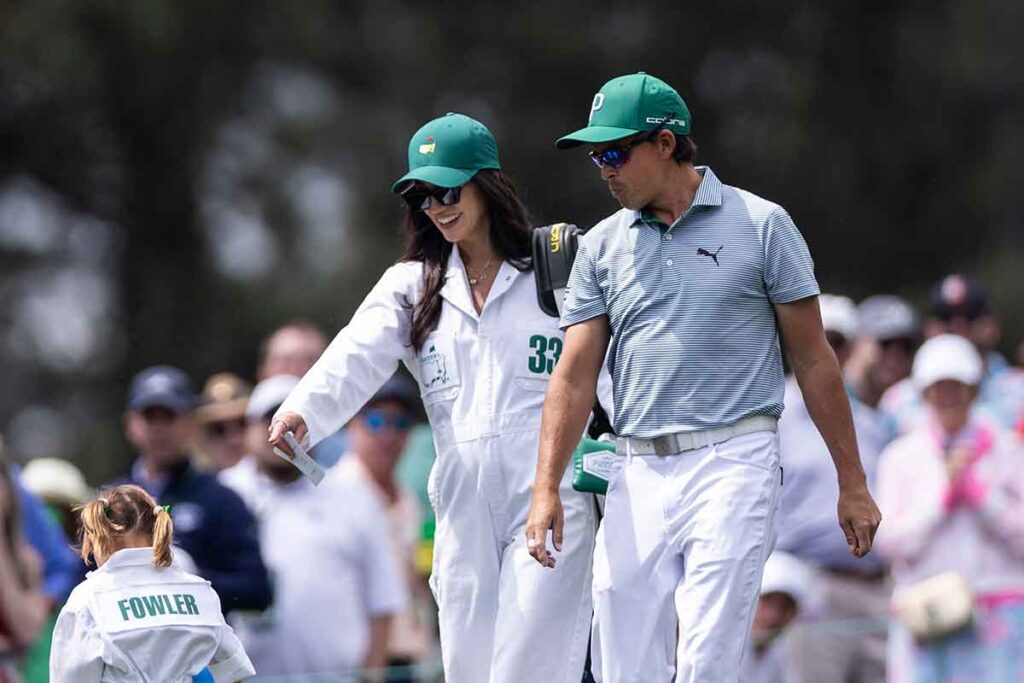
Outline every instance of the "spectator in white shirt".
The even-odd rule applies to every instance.
[[[251,395],[247,411],[247,439],[249,454],[236,466],[223,471],[219,478],[243,498],[257,517],[261,549],[272,578],[275,598],[272,607],[263,613],[238,615],[233,625],[261,675],[335,673],[385,666],[390,619],[407,604],[407,592],[394,561],[389,541],[386,511],[369,489],[332,477],[315,486],[288,462],[275,455],[266,439],[270,418],[299,380],[294,376],[280,375],[259,382]]]
[[[305,375],[324,352],[328,344],[328,340],[324,332],[314,323],[304,320],[293,320],[276,328],[260,343],[256,373],[258,383],[277,375],[293,375],[299,377]],[[312,448],[311,455],[325,468],[335,465],[346,449],[346,434],[344,428],[326,437]]]
[[[420,406],[419,392],[415,384],[396,373],[373,397],[347,426],[349,452],[327,476],[370,491],[387,510],[393,555],[415,600],[404,610],[394,616],[388,648],[388,661],[390,666],[405,666],[423,661],[439,647],[427,616],[432,600],[426,581],[415,573],[414,564],[422,526],[422,515],[416,497],[396,480],[396,467],[405,449]]]

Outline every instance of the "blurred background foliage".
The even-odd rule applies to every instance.
[[[690,105],[701,158],[725,180],[784,204],[808,238],[823,288],[860,297],[879,292],[903,293],[920,304],[929,285],[951,269],[975,273],[988,284],[1007,329],[1004,350],[1011,352],[1024,333],[1021,278],[1024,133],[1024,3],[990,0],[930,2],[590,3],[509,3],[292,0],[10,0],[0,6],[0,428],[17,456],[59,455],[76,460],[95,483],[123,469],[130,457],[119,430],[125,383],[135,371],[159,361],[182,366],[199,383],[212,372],[227,369],[251,377],[259,338],[273,326],[293,317],[312,318],[332,333],[341,327],[379,274],[398,255],[398,207],[388,185],[404,171],[407,137],[427,119],[455,109],[485,121],[497,135],[505,168],[515,178],[539,224],[565,219],[588,226],[617,208],[583,153],[555,153],[553,139],[585,122],[593,92],[611,76],[644,69],[675,85]]]

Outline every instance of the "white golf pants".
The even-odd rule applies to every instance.
[[[440,453],[431,476],[430,490],[437,517],[431,585],[439,606],[439,626],[445,675],[447,683],[517,683],[528,680],[549,683],[579,683],[582,677],[592,616],[590,584],[596,524],[595,497],[572,491],[568,471],[561,487],[565,516],[563,552],[556,552],[557,566],[553,569],[542,567],[527,552],[525,526],[536,465],[537,432],[522,433],[465,443]]]
[[[763,565],[775,542],[774,519],[780,496],[780,476],[777,434],[766,431],[734,437],[722,443],[667,456],[623,456],[624,465],[611,481],[596,545],[593,587],[595,613],[593,629],[595,666],[603,683],[735,683],[746,646],[760,588]]]

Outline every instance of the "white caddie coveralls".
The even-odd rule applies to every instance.
[[[501,265],[481,313],[476,313],[459,250],[453,247],[441,295],[444,301],[438,326],[418,353],[410,344],[411,312],[422,293],[422,263],[404,262],[388,269],[345,327],[279,410],[303,416],[313,444],[335,431],[358,412],[403,361],[418,382],[438,453],[427,485],[437,519],[431,584],[438,606],[443,660],[447,683],[475,683],[535,680],[576,683],[582,678],[591,612],[590,578],[596,521],[594,498],[571,490],[568,472],[561,491],[565,509],[564,549],[554,570],[543,568],[528,554],[524,530],[536,467],[542,406],[548,381],[563,346],[557,319],[545,315],[538,306],[533,272],[521,272],[506,262]]]
[[[208,667],[215,680],[234,682],[253,676],[255,672],[242,646],[222,616],[220,601],[209,582],[176,567],[158,568],[153,565],[152,547],[121,549],[75,588],[60,613],[53,634],[50,659],[50,683],[191,683],[193,677]]]

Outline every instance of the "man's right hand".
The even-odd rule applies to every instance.
[[[295,458],[294,454],[284,438],[284,433],[291,430],[299,444],[303,444],[309,431],[301,415],[293,412],[285,412],[275,417],[269,428],[269,443]]]
[[[564,519],[564,512],[558,491],[540,489],[535,486],[533,492],[526,528],[527,547],[531,556],[543,566],[554,569],[557,560],[548,552],[546,545],[547,532],[552,529],[554,550],[562,551]]]

